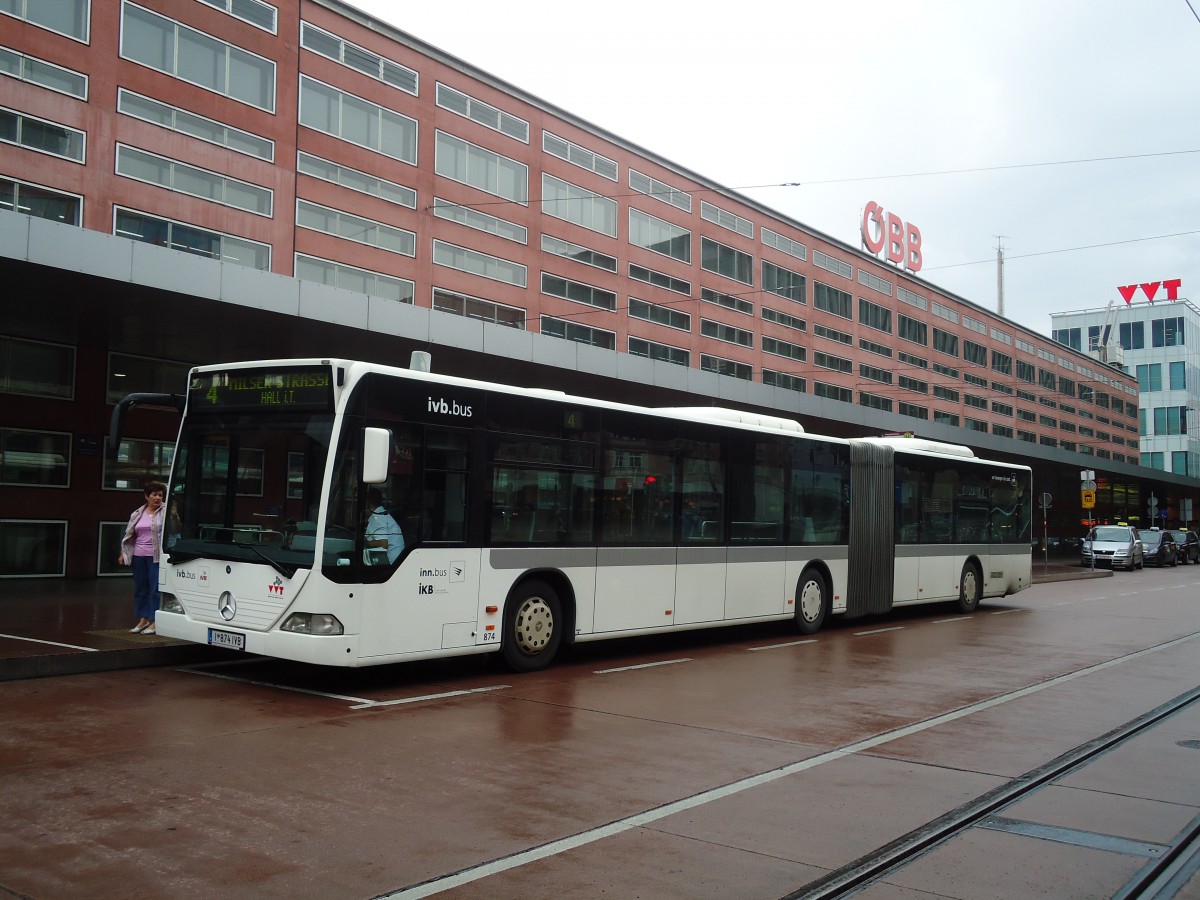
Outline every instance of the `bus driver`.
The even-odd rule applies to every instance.
[[[381,565],[394,563],[404,548],[404,537],[399,524],[383,504],[383,496],[380,489],[373,487],[368,490],[368,501],[371,511],[365,530],[365,560],[368,564]]]

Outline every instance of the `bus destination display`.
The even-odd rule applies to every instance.
[[[244,369],[198,373],[192,376],[189,389],[188,406],[192,411],[261,410],[291,410],[324,411],[332,409],[331,372],[329,368],[317,366],[280,369]]]

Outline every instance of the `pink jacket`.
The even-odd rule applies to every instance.
[[[132,565],[133,558],[136,541],[136,526],[141,516],[147,507],[144,503],[130,517],[121,545],[121,552],[124,558],[124,565]],[[160,559],[163,524],[165,520],[165,505],[160,505],[152,519],[152,528],[154,548],[154,560],[157,564]]]

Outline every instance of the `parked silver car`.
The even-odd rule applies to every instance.
[[[1081,566],[1093,566],[1093,552],[1095,567],[1106,566],[1113,568],[1140,569],[1144,566],[1143,547],[1137,527],[1124,525],[1101,525],[1092,529],[1084,539],[1081,551]]]

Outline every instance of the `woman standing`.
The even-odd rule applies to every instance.
[[[156,634],[155,615],[159,605],[159,565],[161,540],[164,518],[165,485],[158,481],[151,481],[143,488],[146,502],[131,514],[122,542],[119,565],[132,565],[135,597],[135,611],[139,618],[138,623],[130,629],[130,633]]]

